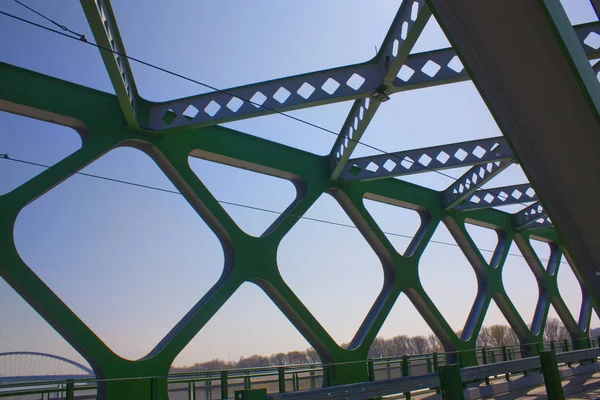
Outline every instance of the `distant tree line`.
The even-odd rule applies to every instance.
[[[275,353],[269,356],[255,355],[248,357],[242,357],[236,362],[216,359],[184,367],[172,367],[171,372],[201,371],[274,366],[313,363],[319,363],[320,359],[313,347],[303,351],[295,351]],[[427,336],[418,335],[414,336],[400,335],[387,339],[377,337],[371,346],[368,356],[372,358],[379,358],[417,354],[424,354],[444,351],[440,342],[434,334]],[[517,336],[510,326],[497,324],[482,327],[477,340],[477,347],[497,347],[519,344]],[[556,318],[548,318],[544,332],[544,341],[558,341],[570,338],[566,329],[560,320]],[[596,337],[600,335],[600,327],[590,331],[591,337]],[[345,348],[349,344],[341,344]]]

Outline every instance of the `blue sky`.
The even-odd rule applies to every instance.
[[[180,196],[74,176],[22,210],[14,231],[18,252],[36,273],[117,353],[132,360],[144,356],[218,278],[223,266],[222,248],[215,236]],[[153,0],[140,8],[136,2],[112,1],[128,54],[221,88],[363,61],[374,56],[398,7],[399,0],[338,1],[182,1],[175,4]],[[277,257],[283,277],[338,343],[349,342],[382,286],[382,270],[377,257],[356,230],[301,220],[283,241]],[[466,82],[398,94],[380,108],[362,141],[390,151],[497,136],[501,134],[471,82]],[[229,359],[306,348],[308,344],[257,287],[246,283],[176,359],[177,366],[215,358]],[[113,92],[97,49],[0,17],[0,60],[105,91]],[[431,243],[423,258],[420,273],[426,290],[454,328],[461,329],[476,292],[475,275],[458,248]],[[76,133],[67,128],[0,112],[0,154],[52,165],[81,146]],[[190,160],[193,169],[218,199],[282,210],[294,199],[296,189],[288,182],[200,160]],[[82,359],[0,279],[0,305],[0,318],[11,323],[0,324],[0,351],[37,350]],[[318,154],[328,153],[336,137],[278,115],[225,124],[232,128]],[[115,149],[84,169],[88,172],[165,188],[173,187],[152,160],[135,149]],[[150,100],[165,100],[204,92],[204,88],[133,63],[132,67],[141,95]],[[503,274],[507,291],[526,320],[531,320],[538,292],[530,290],[535,281],[522,258],[510,256]],[[429,334],[428,328],[403,294],[380,332],[382,336]],[[72,29],[93,37],[78,2],[30,0],[28,4]],[[413,212],[369,201],[366,205],[384,231],[413,235],[418,221]],[[336,131],[340,128],[352,103],[346,102],[291,112],[295,116]],[[0,194],[6,193],[37,174],[41,169],[0,160]],[[273,215],[245,209],[225,207],[246,233],[260,235],[272,220]],[[352,223],[333,199],[323,194],[307,215],[343,223]],[[559,273],[559,287],[568,305],[574,309],[582,300],[572,273],[565,263]],[[416,52],[448,46],[447,40],[433,20],[415,47]],[[572,23],[589,22],[591,13],[586,1],[563,0]],[[432,172],[406,179],[441,191],[452,181]],[[491,182],[489,187],[526,182],[520,167],[512,167]],[[0,9],[41,22],[38,18],[11,1],[4,0]],[[495,244],[494,236],[475,228],[480,248],[492,249]],[[488,314],[486,324],[505,322],[495,305]],[[433,239],[452,242],[449,233],[441,226]],[[372,150],[358,146],[354,156],[373,154]],[[249,327],[243,336],[236,333],[235,326]],[[406,241],[394,237],[394,246],[406,246]],[[463,170],[450,170],[448,174],[457,178]]]

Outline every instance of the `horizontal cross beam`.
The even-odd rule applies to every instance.
[[[554,226],[543,207],[539,201],[531,205],[514,214],[514,224],[517,229],[533,229]]]
[[[384,98],[396,92],[468,80],[470,77],[452,48],[408,55],[402,63],[397,62],[402,47],[396,36],[388,35],[378,58],[370,62],[325,70],[222,90],[170,101],[153,104],[150,108],[149,127],[154,130],[161,130],[173,128],[208,126],[257,116],[372,96],[377,97],[383,93]],[[592,58],[600,56],[600,46],[596,47],[595,35],[600,36],[600,22],[574,26],[588,57]],[[408,36],[408,29],[412,22],[410,15],[408,20],[399,22],[399,37]],[[419,8],[427,8],[423,1],[417,1]],[[385,88],[380,88],[382,81],[391,81]],[[386,56],[397,55],[387,61]],[[395,32],[394,27],[389,32]],[[406,29],[403,22],[407,22]],[[410,11],[412,15],[412,2]]]
[[[483,164],[495,161],[513,160],[514,156],[504,137],[494,137],[496,138],[483,139],[444,145],[425,148],[401,151],[393,153],[357,158],[349,161],[340,176],[340,180],[348,181],[380,179],[437,170]]]
[[[476,190],[461,203],[452,208],[455,210],[469,210],[493,207],[537,201],[537,195],[529,183],[486,189]]]
[[[125,55],[125,50],[117,25],[110,1],[102,0],[80,0],[96,42],[100,47],[100,53],[111,81],[124,116],[129,127],[138,127],[137,115],[136,115],[139,96],[135,83],[133,75],[128,59]]]

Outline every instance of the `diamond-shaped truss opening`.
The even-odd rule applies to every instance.
[[[509,186],[520,184],[525,184],[529,182],[520,165],[516,164],[512,164],[499,174],[489,181],[480,186],[485,189],[495,189],[500,187]],[[513,190],[509,193],[505,192],[503,198],[508,198],[507,204],[494,207],[493,208],[510,213],[516,213],[534,202],[524,195],[524,192],[520,195],[517,194],[517,198],[512,197]],[[500,189],[494,192],[500,195]],[[528,193],[532,193],[529,190]]]
[[[466,223],[465,227],[470,237],[473,241],[477,249],[488,264],[490,264],[497,246],[498,244],[498,234],[495,230],[474,224],[475,223]]]
[[[261,288],[251,283],[244,283],[236,291],[178,355],[173,362],[173,372],[179,372],[197,370],[212,370],[295,364],[319,361],[315,351],[307,351],[309,344],[282,313]],[[232,396],[235,390],[243,389],[243,381],[232,380],[229,389]],[[252,382],[252,388],[260,388],[260,378]]]
[[[299,122],[280,114],[275,114],[222,124],[223,126],[244,132],[262,138],[306,151],[321,155],[329,154],[336,140],[337,136]],[[314,124],[335,132],[339,131],[352,106],[352,101],[343,102],[286,112],[285,114],[299,119],[308,121]]]
[[[473,268],[444,224],[440,223],[421,257],[419,264],[419,277],[426,292],[454,331],[462,331],[474,301],[477,291],[477,280]]]
[[[543,340],[547,342],[553,342],[567,340],[572,340],[566,328],[563,323],[558,314],[552,305],[550,305],[543,334]],[[555,350],[558,352],[565,351],[562,344],[555,343],[555,346],[559,347]]]
[[[492,298],[482,324],[480,331],[477,337],[477,347],[487,347],[486,358],[487,363],[498,362],[503,360],[502,350],[495,347],[510,346],[519,344],[518,338],[508,322]],[[480,365],[484,364],[481,353],[478,357],[478,362]],[[488,349],[490,348],[497,348],[495,349]]]
[[[174,70],[185,76],[197,78],[207,84],[224,90],[233,87],[314,71],[364,62],[374,58],[374,43],[380,48],[400,4],[400,0],[387,1],[375,6],[340,7],[335,3],[320,4],[318,13],[329,17],[320,19],[316,17],[314,4],[302,3],[284,5],[250,4],[243,1],[236,1],[226,6],[218,2],[211,4],[187,0],[178,4],[178,10],[186,10],[177,14],[177,24],[169,24],[166,15],[173,15],[173,8],[159,3],[144,13],[145,26],[140,29],[130,29],[139,25],[138,10],[133,7],[115,1],[113,5],[125,48],[129,54],[159,66]],[[131,65],[141,96],[153,101],[164,101],[206,92],[205,88],[139,64],[132,61]],[[224,15],[230,16],[225,30],[220,22]],[[357,30],[355,26],[363,26],[370,24],[369,30]],[[197,15],[202,15],[203,24],[198,24]],[[251,43],[242,46],[241,41]],[[193,42],[193,51],[189,50]]]
[[[145,356],[216,282],[222,272],[224,260],[222,247],[214,234],[182,196],[97,179],[75,174],[25,207],[20,213],[15,224],[14,237],[19,255],[43,281],[108,345],[123,358],[136,359]],[[170,190],[176,190],[149,156],[133,148],[119,148],[109,152],[82,170],[83,172]]]
[[[293,183],[285,179],[248,170],[201,159],[190,155],[188,159],[190,167],[240,228],[250,235],[258,237],[264,234],[279,217],[294,202],[297,193]]]
[[[401,293],[387,317],[369,351],[369,358],[380,358],[405,355],[406,354],[423,354],[443,351],[440,343],[427,324],[406,295]],[[376,380],[390,378],[401,377],[401,366],[397,364],[390,369],[376,368],[375,373]],[[417,360],[411,367],[411,375],[418,375],[427,371],[425,361],[422,366]]]
[[[514,241],[510,248],[502,270],[502,277],[503,283],[506,293],[523,320],[528,326],[532,323],[539,295],[539,290],[537,281],[523,254],[520,251]]]
[[[0,277],[0,304],[11,306],[0,308],[0,317],[7,323],[2,324],[0,347],[0,353],[9,352],[34,352],[47,353],[66,358],[81,364],[90,369],[91,368],[85,359],[64,339]],[[40,376],[78,374],[86,373],[79,368],[58,362],[51,359],[43,359],[25,355],[0,356],[0,376],[4,377],[13,376]]]
[[[331,221],[349,227],[322,223],[301,218],[280,243],[277,258],[281,275],[298,297],[338,344],[349,343],[371,307],[382,287],[383,281],[383,269],[377,256],[334,198],[327,194],[323,194],[306,213],[306,217]]]
[[[41,173],[47,168],[26,163],[30,162],[45,165],[52,166],[76,151],[81,147],[81,138],[75,130],[67,127],[4,112],[0,112],[0,124],[3,128],[0,132],[0,143],[2,143],[0,151],[0,195],[7,194]],[[5,153],[10,159],[4,158]]]
[[[369,199],[367,195],[363,200],[364,205],[367,210],[376,223],[399,254],[406,254],[408,248],[413,240],[421,225],[421,218],[418,212],[414,210],[391,204],[392,200],[388,202],[377,201]]]
[[[529,242],[541,264],[548,272],[549,263],[551,255],[551,248],[549,243],[542,240],[532,237],[531,236]]]
[[[561,298],[562,298],[574,319],[578,320],[580,314],[582,302],[582,288],[569,263],[564,260],[560,265],[557,274],[557,283]]]
[[[588,0],[559,0],[566,13],[572,25],[587,23],[592,22],[597,22],[598,19],[592,5],[592,2]]]

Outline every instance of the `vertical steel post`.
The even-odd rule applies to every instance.
[[[542,367],[547,396],[548,400],[562,400],[565,398],[561,382],[560,374],[558,368],[556,357],[554,351],[544,351],[539,354]]]
[[[460,367],[457,363],[440,367],[439,372],[442,398],[446,400],[464,400],[464,395],[460,372]]]
[[[484,365],[488,363],[487,356],[487,349],[484,347],[483,346],[481,350],[482,354],[482,361]],[[490,385],[490,382],[489,377],[486,376],[485,379],[485,383],[486,385]]]
[[[221,395],[221,399],[227,399],[228,397],[228,375],[227,371],[221,371]]]
[[[66,400],[74,400],[74,382],[72,379],[68,379],[66,385]]]
[[[158,395],[159,397],[158,390],[158,377],[156,376],[150,377],[151,400],[158,400]]]
[[[375,381],[375,373],[373,361],[372,359],[369,359],[367,363],[368,363],[368,371],[369,381]]]
[[[508,361],[507,347],[504,344],[502,347],[502,353],[503,361]],[[506,381],[510,381],[510,374],[508,373],[505,374],[505,379]]]
[[[402,376],[410,376],[410,371],[409,358],[407,355],[403,355],[402,358]],[[405,392],[404,394],[406,399],[409,400],[411,399],[411,393],[409,392]]]
[[[285,368],[283,367],[278,367],[278,387],[279,393],[285,393],[286,389],[285,380]]]

